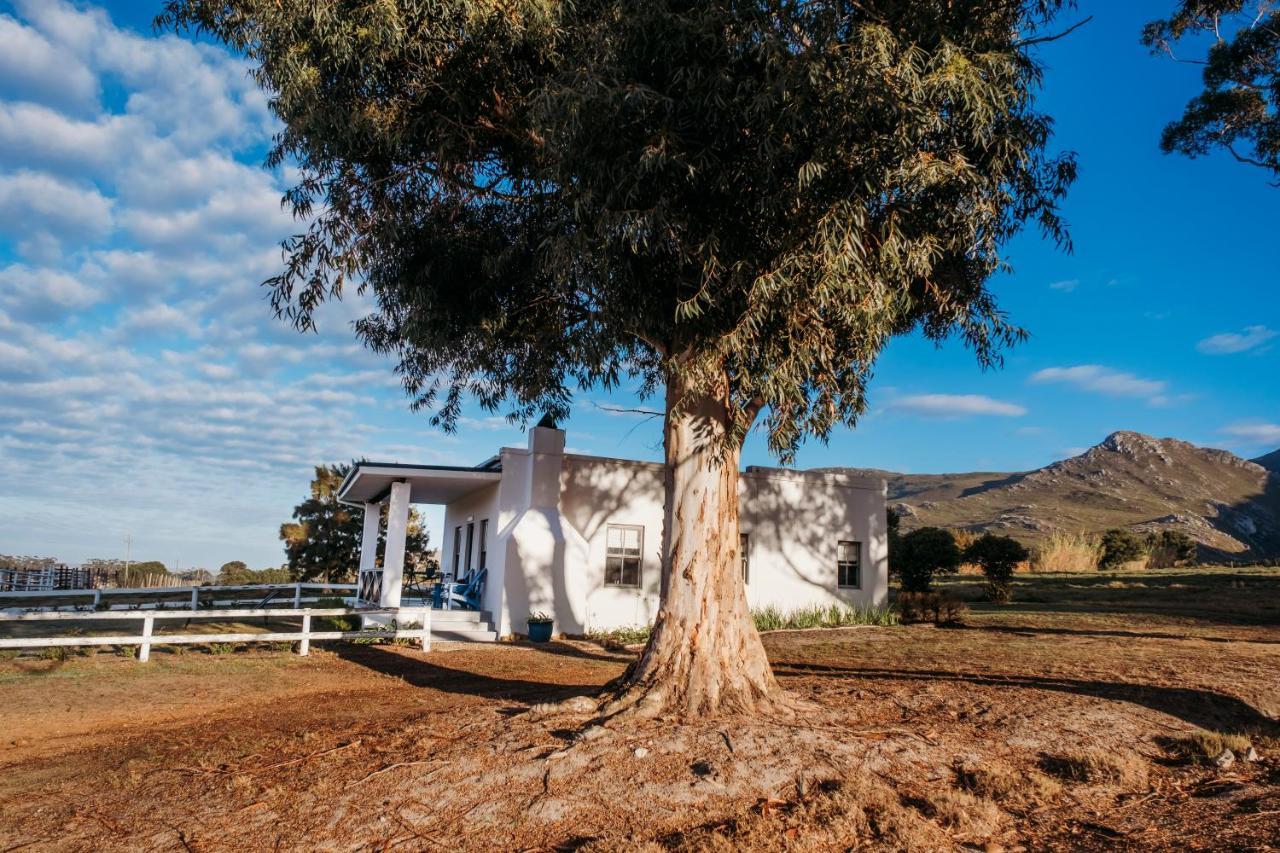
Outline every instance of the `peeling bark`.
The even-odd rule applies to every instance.
[[[642,656],[619,681],[616,694],[600,709],[607,717],[622,712],[646,717],[667,715],[691,718],[727,713],[757,712],[765,706],[787,704],[775,679],[747,606],[739,553],[739,475],[740,447],[736,441],[723,441],[730,424],[726,381],[720,395],[682,401],[683,390],[673,382],[668,385],[665,428],[666,490],[661,603],[652,635]]]

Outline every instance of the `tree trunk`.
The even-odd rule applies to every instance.
[[[607,715],[625,711],[643,716],[668,714],[688,718],[755,711],[765,704],[773,704],[781,695],[747,605],[741,570],[739,536],[739,475],[740,447],[736,441],[722,442],[728,426],[727,392],[687,402],[680,413],[674,411],[684,392],[673,379],[668,383],[665,430],[666,487],[660,611],[644,654],[619,681],[617,694],[601,709]]]

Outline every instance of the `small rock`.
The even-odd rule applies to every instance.
[[[643,759],[649,754],[649,750],[643,746],[641,747],[637,747],[634,751],[634,756],[639,759]]]
[[[1243,760],[1247,762],[1257,762],[1260,757],[1258,753],[1254,747],[1251,744],[1242,755]]]
[[[984,844],[983,849],[984,853],[1004,853],[1004,849],[1003,845],[993,841]]]
[[[1220,769],[1226,769],[1231,767],[1235,761],[1235,756],[1230,749],[1225,749],[1211,760],[1214,766]]]

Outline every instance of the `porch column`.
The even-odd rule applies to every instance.
[[[365,502],[364,507],[364,512],[360,559],[358,570],[362,573],[372,571],[376,568],[376,551],[380,528],[380,518],[381,504]]]
[[[401,481],[391,484],[382,583],[380,607],[400,607],[409,508],[410,486],[408,482]]]

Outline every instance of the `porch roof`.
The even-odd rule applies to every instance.
[[[392,483],[401,480],[410,484],[410,503],[442,504],[450,502],[486,485],[498,482],[501,478],[501,467],[492,460],[474,467],[418,465],[396,463],[358,462],[348,474],[338,491],[338,501],[352,505],[380,502],[388,495]]]

